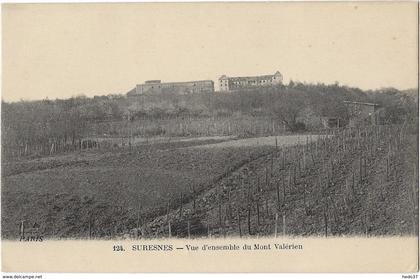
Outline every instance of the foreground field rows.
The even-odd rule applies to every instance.
[[[3,238],[20,238],[22,225],[26,235],[36,232],[47,238],[110,238],[119,236],[167,212],[169,200],[169,208],[178,208],[180,195],[185,203],[195,194],[200,194],[210,189],[219,181],[250,161],[271,153],[276,142],[276,137],[253,139],[245,139],[253,144],[245,146],[237,145],[243,140],[233,140],[234,146],[230,146],[229,139],[220,139],[174,140],[110,150],[93,150],[46,157],[23,159],[9,162],[3,166],[2,187],[2,218],[3,224],[2,228]],[[306,140],[307,136],[290,136],[284,140],[278,136],[277,141],[278,147],[300,141]],[[212,148],[223,140],[228,146]]]
[[[131,231],[131,237],[168,236],[188,237],[201,236],[225,236],[306,235],[362,235],[366,236],[379,235],[397,235],[416,234],[418,229],[417,215],[417,157],[416,138],[403,126],[397,127],[380,126],[371,128],[339,131],[330,137],[319,138],[315,141],[274,150],[269,154],[256,159],[246,164],[216,184],[209,190],[187,203],[182,203],[176,210],[168,210],[166,214]]]
[[[146,144],[108,151],[96,150],[65,155],[17,161],[4,168],[2,204],[2,233],[4,238],[13,239],[36,234],[49,238],[134,238],[179,237],[276,236],[284,234],[297,236],[378,235],[404,235],[417,233],[418,188],[416,135],[407,126],[374,126],[360,129],[335,130],[324,136],[307,135],[233,140],[207,140]]]

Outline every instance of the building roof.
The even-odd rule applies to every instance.
[[[228,79],[235,81],[240,81],[245,80],[243,81],[250,80],[266,80],[270,79],[275,75],[264,75],[262,76],[255,76],[239,77],[231,77]]]
[[[211,80],[198,80],[196,81],[190,81],[174,82],[167,82],[153,83],[149,83],[137,84],[139,85],[143,85],[147,84],[148,85],[157,84],[161,85],[162,84],[178,84],[193,83],[197,83],[208,82],[213,83],[213,81]]]
[[[145,84],[154,84],[161,83],[161,80],[149,80],[145,81]]]
[[[278,71],[276,71],[276,73],[272,75],[266,75],[252,76],[234,77],[229,77],[225,75],[222,75],[219,79],[219,80],[223,79],[227,79],[235,81],[247,80],[251,79],[258,80],[265,80],[270,79],[275,76],[277,75],[281,75],[282,74]]]
[[[368,106],[379,106],[379,104],[373,103],[360,102],[348,101],[344,101],[344,103],[349,104],[363,105]]]

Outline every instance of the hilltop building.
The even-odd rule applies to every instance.
[[[241,89],[253,88],[255,87],[270,86],[282,84],[283,80],[282,74],[278,71],[273,75],[252,76],[244,77],[227,77],[226,75],[222,75],[219,80],[220,91],[231,91]]]
[[[142,84],[138,84],[134,89],[127,93],[128,96],[132,96],[146,94],[156,94],[161,93],[176,94],[180,94],[205,93],[210,93],[214,92],[214,82],[210,80],[193,81],[185,82],[170,82],[162,83],[161,80],[149,80]]]

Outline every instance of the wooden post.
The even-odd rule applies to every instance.
[[[251,235],[252,235],[251,228],[251,206],[249,203],[248,208],[247,220],[248,224],[248,234]]]
[[[179,216],[182,217],[183,205],[183,195],[184,194],[180,193],[180,207]]]
[[[330,162],[330,177],[332,180],[334,169],[334,159],[331,159]]]
[[[168,236],[171,237],[172,237],[171,227],[171,223],[172,222],[168,221]]]
[[[251,198],[251,184],[248,180],[247,187],[247,196],[248,204]]]
[[[23,238],[25,238],[25,233],[24,222],[22,219],[20,227],[20,232],[21,238],[25,239]]]
[[[141,208],[139,205],[139,208],[137,212],[137,220],[136,224],[137,226],[135,227],[139,228],[140,226],[140,212]]]
[[[265,181],[266,189],[268,189],[268,170],[266,166],[265,168]]]
[[[304,207],[306,215],[308,215],[308,212],[306,204],[306,186],[307,186],[305,182],[304,186],[303,197]]]
[[[363,161],[364,169],[364,174],[367,178],[368,173],[367,175],[367,164],[368,162],[366,156]]]
[[[285,169],[285,165],[286,157],[285,150],[283,150],[282,153],[282,169]]]
[[[394,177],[395,183],[398,183],[398,170],[396,164],[394,164]]]
[[[273,155],[270,156],[271,160],[270,175],[270,179],[271,179],[273,175],[273,171],[274,165],[273,167],[274,164],[273,159]]]
[[[367,219],[367,215],[365,212],[364,217],[364,221],[363,221],[365,233],[365,237],[369,236],[368,235],[368,224]]]
[[[286,195],[286,185],[284,177],[284,174],[282,177],[283,194],[283,203],[285,203]]]
[[[258,173],[257,174],[257,188],[259,193],[261,190],[260,181],[260,177]]]
[[[282,217],[283,221],[283,238],[286,234],[286,213],[284,212]]]
[[[259,229],[260,223],[260,213],[259,206],[259,202],[257,199],[256,203],[257,219],[257,225]]]
[[[275,217],[275,231],[274,236],[275,234],[275,238],[277,238],[278,232],[278,212],[276,212]]]
[[[193,184],[192,188],[193,186],[193,210],[195,214],[196,211],[196,196],[195,191],[195,187]]]
[[[239,236],[242,237],[241,222],[240,210],[238,209],[237,213],[238,225]]]
[[[329,236],[328,235],[328,208],[327,204],[325,205],[324,206],[324,223],[325,233],[325,237]]]
[[[189,240],[191,236],[190,231],[190,220],[188,220],[187,223],[187,230],[188,234],[188,238]]]
[[[269,216],[269,212],[268,201],[269,200],[265,199],[265,208],[266,212],[265,213],[267,217]]]
[[[222,205],[219,199],[218,216],[219,214],[219,226],[222,227]]]
[[[298,167],[297,168],[298,176],[300,179],[301,175],[301,160],[299,156],[297,158],[297,163]],[[296,178],[296,174],[295,172],[295,176]]]
[[[167,201],[166,217],[166,221],[170,220],[169,219],[169,215],[168,217],[169,214],[170,206],[170,200]]]

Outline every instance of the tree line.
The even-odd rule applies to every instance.
[[[2,137],[3,155],[18,156],[27,154],[31,150],[35,149],[40,153],[47,154],[56,149],[73,150],[81,147],[83,138],[96,135],[91,134],[89,127],[92,123],[109,121],[120,122],[149,120],[176,117],[187,117],[192,118],[207,117],[228,117],[236,114],[256,116],[268,116],[284,124],[291,131],[297,130],[299,126],[299,116],[310,110],[313,114],[322,117],[338,117],[346,121],[350,117],[343,101],[373,102],[384,108],[384,124],[397,124],[405,121],[418,122],[417,110],[418,106],[417,90],[402,91],[392,88],[366,91],[337,84],[310,84],[292,81],[287,85],[249,89],[226,93],[198,94],[181,95],[159,94],[147,95],[136,97],[128,97],[121,95],[112,95],[90,98],[79,96],[61,100],[44,100],[36,101],[2,102]]]

